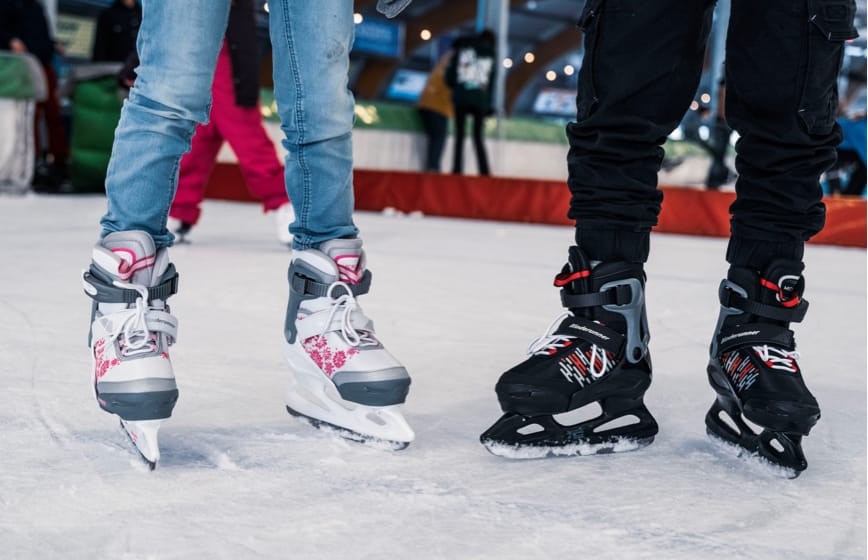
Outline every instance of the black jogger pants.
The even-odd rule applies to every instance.
[[[736,147],[737,199],[731,207],[731,238],[726,258],[733,264],[761,268],[772,258],[802,259],[805,241],[823,228],[825,215],[818,178],[835,160],[835,148],[842,136],[836,121],[837,103],[836,81],[846,39],[854,37],[855,0],[732,0],[726,59],[726,114],[729,125],[741,135]],[[576,220],[576,240],[592,260],[646,261],[650,229],[656,224],[663,195],[657,190],[657,176],[667,135],[678,125],[694,95],[700,79],[713,8],[713,0],[588,0],[580,22],[585,34],[585,56],[578,82],[577,121],[567,126],[570,148],[568,157],[569,185],[572,195],[569,217]]]

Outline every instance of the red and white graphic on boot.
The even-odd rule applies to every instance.
[[[314,362],[328,377],[332,377],[338,370],[344,366],[351,357],[358,353],[357,349],[352,347],[342,350],[337,350],[331,347],[323,334],[308,338],[304,341],[302,346],[307,354]]]
[[[358,254],[350,254],[346,255],[338,255],[333,259],[337,265],[339,273],[339,280],[348,284],[354,285],[359,283],[362,279],[363,271],[360,265],[360,259]]]

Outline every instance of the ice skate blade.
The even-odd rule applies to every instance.
[[[132,421],[127,421],[120,418],[120,424],[121,428],[131,441],[139,455],[148,466],[150,470],[154,470],[160,458],[160,453],[158,443],[158,433],[162,420]]]
[[[511,444],[492,440],[481,440],[482,445],[493,455],[514,460],[537,459],[552,457],[571,457],[618,453],[638,450],[649,445],[654,441],[654,437],[636,439],[620,437],[613,440],[599,443],[581,442],[552,446]]]
[[[301,421],[311,426],[324,432],[331,433],[348,440],[364,444],[372,448],[390,451],[399,451],[408,447],[411,441],[399,441],[383,439],[360,433],[319,419],[308,416],[297,411],[286,405],[287,412]]]
[[[707,429],[707,435],[714,446],[728,455],[736,457],[746,464],[755,469],[770,475],[776,478],[788,479],[792,480],[798,477],[802,471],[775,463],[762,455],[758,452],[749,450],[741,446],[731,442],[721,437]]]

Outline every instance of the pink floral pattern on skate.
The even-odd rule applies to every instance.
[[[120,361],[116,358],[108,359],[106,356],[105,340],[99,340],[94,344],[95,374],[96,379],[102,378],[108,371],[110,369],[118,365]]]
[[[345,350],[336,350],[329,346],[328,342],[324,335],[318,335],[309,338],[304,341],[302,346],[308,355],[314,362],[330,379],[338,370],[344,366],[351,357],[358,353],[357,349],[352,347]]]

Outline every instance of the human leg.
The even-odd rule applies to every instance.
[[[452,174],[459,174],[463,173],[463,159],[465,132],[466,124],[468,113],[465,107],[456,106],[454,120],[455,125],[454,132],[453,161]]]
[[[181,160],[177,189],[168,215],[192,227],[197,224],[201,213],[200,206],[204,196],[207,183],[215,164],[217,155],[224,140],[212,118],[212,122],[198,125],[191,143],[191,149]],[[212,107],[212,115],[216,108]]]
[[[731,237],[726,256],[731,266],[719,290],[721,310],[711,345],[708,377],[718,396],[705,420],[709,433],[741,447],[787,469],[791,477],[808,467],[800,443],[820,417],[819,405],[803,382],[790,323],[799,322],[805,317],[803,243],[823,227],[825,213],[818,176],[833,164],[841,133],[835,119],[837,103],[836,81],[846,39],[854,37],[855,4],[848,0],[816,0],[794,3],[783,0],[759,3],[734,0],[727,43],[727,119],[741,137],[736,145],[737,197],[731,208]],[[744,422],[743,418],[761,427],[758,432]]]
[[[293,257],[289,269],[290,292],[285,324],[286,356],[295,377],[286,397],[288,412],[306,417],[316,426],[328,425],[346,437],[363,441],[377,440],[393,448],[404,448],[415,437],[398,409],[409,391],[410,378],[403,366],[388,353],[376,337],[371,321],[364,315],[355,298],[369,291],[371,276],[352,218],[353,203],[351,133],[355,102],[347,87],[347,73],[353,36],[353,6],[351,0],[317,3],[304,0],[271,0],[270,27],[275,63],[275,93],[289,155],[286,161],[287,192],[296,209],[297,218],[291,229],[295,236]]]
[[[651,381],[651,363],[648,351],[649,334],[645,312],[645,277],[643,265],[647,258],[649,229],[655,224],[661,197],[656,188],[656,175],[663,157],[662,143],[684,113],[698,84],[713,4],[709,2],[589,0],[582,18],[586,52],[579,78],[576,122],[569,125],[568,183],[572,193],[570,216],[576,220],[576,247],[570,247],[567,264],[555,279],[565,310],[531,346],[528,359],[502,375],[495,389],[505,414],[480,439],[491,452],[510,457],[583,454],[632,450],[652,442],[658,426],[642,402]],[[601,415],[586,421],[555,420],[560,414],[583,408],[599,402]],[[613,427],[610,421],[633,416],[635,423]]]
[[[485,144],[484,139],[484,135],[485,115],[480,111],[474,111],[472,115],[473,117],[473,139],[476,156],[479,175],[485,176],[490,175],[490,171]]]
[[[168,350],[176,338],[177,322],[165,301],[177,291],[177,275],[166,251],[173,237],[164,227],[174,192],[181,156],[188,150],[196,122],[206,121],[212,72],[228,14],[229,0],[193,0],[181,3],[144,0],[138,47],[141,60],[137,82],[125,104],[117,131],[107,177],[108,213],[102,218],[103,233],[93,250],[90,268],[84,274],[85,291],[93,300],[90,340],[95,395],[101,408],[120,417],[121,423],[146,461],[154,468],[159,457],[157,433],[160,423],[171,415],[178,393]]]

